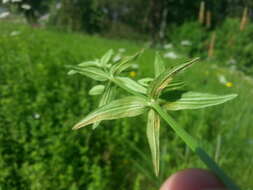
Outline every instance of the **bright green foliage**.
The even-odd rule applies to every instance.
[[[161,57],[159,53],[156,53],[155,61],[154,63],[154,67],[155,77],[159,76],[159,75],[165,71],[165,66]]]
[[[137,116],[145,112],[145,110],[149,109],[147,128],[147,135],[153,161],[153,164],[156,176],[159,176],[159,153],[160,155],[159,144],[160,116],[161,117],[166,120],[167,116],[159,114],[159,105],[161,100],[159,98],[162,92],[173,80],[176,74],[191,66],[197,59],[195,59],[186,63],[175,67],[171,69],[166,69],[160,56],[157,52],[154,64],[155,76],[156,76],[148,86],[148,90],[138,93],[139,89],[137,83],[128,78],[116,77],[111,77],[110,81],[137,96],[123,98],[113,101],[101,106],[87,116],[73,127],[74,130],[92,124],[105,120],[120,119],[120,118]],[[186,93],[184,92],[179,100],[173,102],[168,98],[165,108],[169,110],[194,109],[217,105],[223,103],[236,97],[236,95],[221,96],[190,92]],[[175,128],[178,135],[183,138],[186,144],[191,147],[194,152],[198,147],[196,142],[189,137],[187,133],[180,129],[174,124],[169,122],[169,123],[173,129]],[[120,72],[127,68],[126,65],[132,60],[136,59],[139,53],[137,53],[112,66],[111,73],[116,74],[114,73],[120,74]],[[112,54],[110,49],[103,57],[101,62],[105,66],[109,61]],[[180,82],[177,86],[177,87],[182,86]],[[137,86],[137,91],[133,87]],[[143,92],[147,93],[143,97]],[[88,66],[86,70],[90,70]],[[98,77],[100,76],[98,72]],[[119,81],[124,81],[120,83]]]
[[[90,89],[89,94],[90,95],[99,95],[103,93],[105,89],[105,86],[103,85],[98,85],[94,86],[94,87]]]
[[[144,94],[147,92],[147,89],[143,86],[136,82],[130,78],[124,77],[115,77],[113,81],[118,85],[123,88],[131,91],[133,92],[137,91],[136,92]]]
[[[159,141],[160,141],[159,137],[160,129],[160,117],[155,111],[151,109],[148,113],[147,130],[147,134],[148,142],[150,147],[155,173],[156,176],[160,175],[159,174],[159,166],[160,158],[159,160],[160,154]]]
[[[206,50],[206,44],[208,40],[208,31],[206,31],[205,27],[201,26],[197,21],[193,22],[186,22],[181,25],[174,28],[169,31],[167,37],[168,41],[172,43],[176,48],[180,52],[189,54],[191,56],[199,56],[199,54],[203,55],[201,54],[207,55]],[[191,44],[190,46],[182,46],[181,43],[184,40],[188,40]]]
[[[133,56],[123,57],[119,63],[112,66],[111,70],[111,74],[115,75],[119,74],[123,71],[127,69],[127,68],[131,66],[132,62],[136,60],[143,52],[143,50],[141,50],[141,51],[134,54]]]
[[[98,81],[105,81],[109,79],[107,78],[111,77],[102,70],[98,68],[94,67],[84,67],[86,68],[80,67],[76,67],[72,66],[70,67],[74,70],[72,70],[68,72],[69,75],[78,74],[76,73],[83,75],[84,75]]]
[[[77,131],[71,131],[71,126],[89,112],[97,107],[99,96],[88,96],[89,90],[94,86],[105,82],[96,82],[80,75],[66,77],[66,65],[77,65],[86,60],[94,60],[102,55],[111,47],[115,51],[119,48],[126,47],[126,55],[130,55],[142,48],[142,45],[122,40],[109,40],[98,37],[75,34],[66,34],[53,31],[23,27],[17,24],[11,25],[1,22],[0,39],[0,161],[0,190],[49,190],[53,189],[62,190],[70,189],[105,190],[127,190],[131,189],[140,190],[157,190],[166,177],[181,169],[196,167],[205,167],[200,161],[175,134],[172,130],[161,122],[160,135],[160,174],[157,179],[154,175],[152,163],[147,143],[145,123],[146,117],[135,117],[116,121],[103,122],[96,132],[88,128]],[[198,110],[184,110],[177,112],[168,111],[186,130],[202,142],[205,148],[233,179],[237,179],[242,189],[250,190],[253,185],[252,181],[253,149],[252,138],[253,134],[252,121],[253,104],[252,93],[253,84],[252,79],[239,72],[231,72],[225,68],[215,67],[216,61],[201,61],[178,78],[174,82],[186,81],[188,88],[203,92],[212,92],[218,94],[227,94],[236,93],[240,95],[234,100],[217,107]],[[153,75],[153,63],[155,52],[148,48],[138,60],[140,68],[137,72],[137,80]],[[233,87],[229,88],[218,82],[217,75],[225,75],[227,80],[233,83]],[[187,61],[183,58],[175,60],[167,60],[165,64],[166,68]],[[11,31],[21,31],[20,35],[10,36]],[[170,97],[165,87],[162,97]],[[121,77],[126,77],[129,72],[123,72]],[[118,92],[115,96],[122,97],[122,93]]]
[[[93,79],[99,81],[107,81],[107,87],[104,91],[101,86],[96,86],[92,88],[89,92],[91,95],[95,95],[100,94],[103,92],[101,100],[99,102],[99,108],[109,103],[114,97],[114,90],[115,86],[114,83],[125,89],[129,90],[132,92],[138,92],[145,93],[146,89],[133,80],[129,78],[123,77],[117,77],[118,74],[130,67],[133,62],[138,58],[142,51],[136,53],[135,55],[122,58],[114,64],[112,62],[113,50],[109,49],[101,58],[102,59],[97,59],[93,61],[89,61],[82,63],[77,66],[68,66],[73,69],[68,72],[69,75],[77,74],[77,73]],[[93,125],[93,130],[101,123],[97,120]],[[99,120],[102,121],[103,119]]]
[[[238,19],[226,19],[226,20],[217,30],[217,35],[216,52],[215,57],[219,59],[220,64],[225,65],[229,67],[234,69],[236,68],[252,76],[253,74],[253,55],[252,51],[253,47],[252,38],[253,32],[253,25],[250,21],[245,25],[245,29],[242,31],[240,31],[240,20]],[[225,49],[226,51],[223,50]]]
[[[143,113],[144,113],[145,110],[147,106],[147,104],[146,100],[142,98],[129,96],[129,97],[124,98],[117,100],[115,100],[101,107],[100,107],[93,112],[91,113],[73,127],[73,129],[78,129],[87,125],[97,122],[105,120],[109,120],[122,118],[127,117],[132,117],[137,116]]]
[[[197,59],[195,59],[191,61],[181,65],[177,66],[174,68],[170,70],[170,69],[163,72],[158,75],[149,86],[148,91],[148,95],[152,98],[159,98],[160,95],[163,89],[165,89],[173,79],[175,75],[179,72],[192,65]]]
[[[232,69],[236,69],[242,71],[247,74],[252,76],[253,72],[253,55],[252,51],[253,47],[252,39],[253,33],[253,25],[251,22],[247,22],[243,31],[240,30],[240,19],[236,18],[226,18],[218,27],[213,30],[206,29],[205,27],[196,22],[187,22],[178,27],[172,29],[168,34],[167,40],[174,45],[175,49],[179,53],[188,55],[192,57],[200,57],[204,58],[208,57],[208,47],[212,38],[213,32],[216,32],[216,38],[214,46],[214,54],[211,59],[217,64],[222,67],[227,67]],[[184,46],[180,43],[185,40],[190,41],[190,45]]]
[[[222,96],[212,95],[214,94],[201,93],[192,92],[188,92],[181,94],[178,98],[178,99],[165,104],[164,108],[168,110],[175,110],[192,109],[196,109],[203,108],[211,106],[220,104],[232,99],[236,97],[238,95],[234,94],[226,95]]]

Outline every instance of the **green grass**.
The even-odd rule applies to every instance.
[[[72,126],[96,106],[97,98],[87,96],[88,90],[96,83],[81,76],[67,76],[65,65],[75,64],[101,56],[109,49],[126,48],[126,54],[133,54],[145,45],[128,41],[111,40],[98,37],[79,34],[70,34],[42,29],[36,29],[16,24],[9,24],[0,22],[1,27],[0,36],[0,160],[0,190],[17,189],[41,190],[47,189],[70,190],[85,189],[91,190],[100,189],[132,189],[136,190],[149,189],[157,189],[164,179],[177,170],[192,167],[205,167],[196,155],[190,151],[168,126],[162,123],[161,136],[161,174],[159,178],[154,177],[151,160],[145,133],[145,117],[105,122],[94,132],[88,127],[78,131],[71,131]],[[225,104],[201,110],[173,112],[172,116],[193,136],[202,142],[207,151],[236,182],[245,190],[252,189],[253,183],[251,179],[253,170],[253,129],[251,125],[253,121],[252,115],[253,111],[253,80],[241,73],[216,66],[215,62],[202,60],[186,72],[182,77],[188,81],[188,88],[198,91],[219,94],[238,93],[238,98]],[[153,69],[154,49],[147,49],[139,61],[140,69],[137,73],[137,77],[152,76]],[[224,75],[228,81],[234,85],[230,89],[219,82],[218,76]],[[186,57],[179,59],[166,61],[168,67],[190,59]],[[21,31],[18,36],[10,36],[11,31]]]

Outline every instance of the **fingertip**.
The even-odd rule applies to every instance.
[[[164,183],[160,189],[161,190],[221,190],[225,190],[225,187],[215,175],[210,172],[206,170],[200,169],[186,169],[181,171],[180,171],[170,176]]]

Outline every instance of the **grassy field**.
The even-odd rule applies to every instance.
[[[166,177],[176,171],[184,168],[205,167],[199,160],[174,133],[169,127],[162,122],[161,137],[161,174],[158,178],[154,177],[146,136],[145,117],[104,122],[101,127],[94,131],[90,127],[77,131],[72,131],[71,127],[96,106],[97,98],[88,96],[88,90],[96,83],[82,76],[68,76],[66,65],[74,65],[84,61],[99,57],[112,47],[116,52],[120,48],[126,48],[126,55],[131,54],[146,46],[144,44],[121,40],[122,41],[111,40],[98,37],[79,34],[70,34],[42,29],[29,28],[25,26],[0,22],[1,29],[0,36],[0,190],[19,189],[39,190],[56,189],[61,190],[68,189],[72,190],[83,189],[93,190],[98,189],[112,190],[116,189],[151,190],[156,190]],[[208,152],[235,181],[245,190],[253,189],[252,175],[253,171],[253,130],[252,126],[253,118],[253,80],[242,73],[218,66],[214,61],[202,60],[179,77],[186,79],[189,88],[196,91],[220,94],[237,93],[238,97],[234,100],[222,105],[200,110],[172,112],[172,116],[193,136],[201,141]],[[153,76],[153,61],[155,53],[155,49],[147,49],[138,61],[140,67],[135,78]],[[166,59],[167,68],[190,59],[183,55],[180,59]]]

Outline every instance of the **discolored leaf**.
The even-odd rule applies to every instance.
[[[147,91],[147,89],[138,83],[131,79],[127,77],[115,77],[114,80],[115,83],[121,87],[125,89],[127,89],[134,92],[145,94]]]
[[[84,68],[77,66],[68,66],[73,70],[71,70],[67,73],[70,75],[78,73],[78,74],[85,75],[85,76],[93,79],[99,81],[105,81],[109,78],[108,74],[107,74],[101,69],[94,67],[82,67]]]
[[[120,73],[129,67],[130,67],[133,62],[142,54],[144,50],[142,50],[138,52],[135,55],[131,56],[123,57],[119,62],[112,66],[111,70],[112,74],[118,74]]]
[[[97,109],[88,115],[82,120],[73,127],[73,129],[78,129],[80,128],[99,121],[117,119],[127,117],[132,117],[137,116],[145,112],[147,108],[148,104],[145,99],[138,97],[134,96],[131,96],[117,100],[115,100],[106,105],[103,106]]]
[[[164,92],[172,91],[182,89],[184,86],[185,88],[185,82],[181,81],[172,81],[172,82],[168,84],[166,88],[165,87]]]
[[[159,139],[160,121],[160,117],[155,111],[151,109],[148,113],[147,133],[148,142],[150,147],[152,158],[152,160],[156,176],[160,175],[159,174],[159,157],[160,153],[159,148]]]
[[[165,66],[163,61],[159,53],[157,51],[154,64],[155,77],[159,76],[159,75],[165,71]]]
[[[179,72],[185,69],[186,68],[190,67],[198,58],[193,60],[178,66],[168,70],[159,75],[158,77],[153,80],[153,81],[150,85],[148,89],[148,95],[153,98],[158,98],[162,90],[167,87],[168,84],[172,81],[174,76]]]
[[[102,65],[106,65],[110,60],[111,59],[113,54],[113,50],[111,49],[109,50],[105,53],[101,59],[102,60],[100,60]]]
[[[196,109],[203,108],[220,104],[224,103],[227,101],[231,100],[237,96],[236,94],[224,95],[220,96],[220,95],[209,94],[205,93],[191,92],[186,92],[181,95],[181,97],[178,97],[178,99],[172,102],[168,102],[168,103],[164,105],[164,108],[168,110],[175,110],[192,109]]]
[[[103,85],[97,85],[93,87],[92,87],[89,92],[89,95],[98,95],[102,94],[105,88],[105,86]]]

